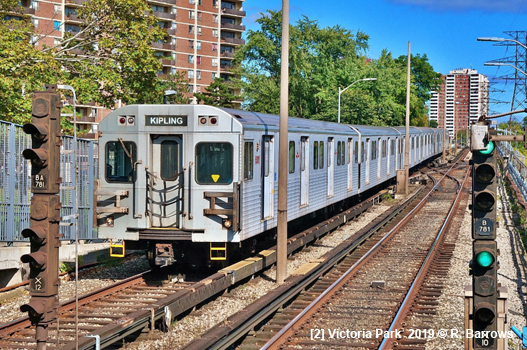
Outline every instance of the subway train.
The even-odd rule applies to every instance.
[[[264,232],[273,232],[277,225],[279,116],[203,105],[165,105],[130,105],[115,110],[99,123],[99,178],[96,183],[98,236],[127,246],[148,249],[148,260],[153,267],[182,263],[189,264],[224,262],[241,251],[250,249]],[[352,125],[298,118],[288,118],[288,221],[300,220],[358,198],[367,191],[395,178],[396,172],[404,163],[404,127],[380,127]],[[432,159],[442,152],[443,134],[441,129],[410,127],[410,167]]]

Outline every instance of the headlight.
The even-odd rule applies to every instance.
[[[106,219],[106,226],[111,227],[115,226],[114,225],[114,220],[113,216],[108,216]]]
[[[228,229],[231,228],[232,224],[232,221],[228,219],[224,219],[226,220],[223,220],[223,226]]]

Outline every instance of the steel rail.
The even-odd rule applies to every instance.
[[[368,259],[381,247],[382,243],[389,238],[403,226],[404,226],[416,211],[420,210],[437,187],[446,176],[445,174],[437,181],[434,180],[434,185],[429,192],[406,216],[366,253],[348,269],[345,273],[314,300],[292,320],[286,325],[259,350],[277,349],[282,339],[284,338],[292,332],[292,327],[302,319],[304,319],[314,312],[314,308],[329,294],[333,292],[345,282],[347,277],[348,276],[367,259]],[[451,166],[447,172],[454,168],[459,160]]]
[[[388,330],[388,334],[399,326],[401,321],[398,319],[408,312],[410,305],[409,301],[414,298],[418,288],[422,283],[424,277],[423,273],[428,269],[438,251],[440,241],[444,240],[446,228],[450,225],[455,210],[457,210],[460,199],[461,199],[462,191],[458,191],[455,199],[448,213],[446,218],[437,235],[424,261],[400,306],[398,311],[394,317]],[[395,339],[389,337],[384,338],[379,347],[379,350],[387,349],[392,346]],[[460,188],[464,187],[471,171],[467,171]]]

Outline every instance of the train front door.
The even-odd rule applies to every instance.
[[[182,139],[180,135],[153,135],[151,145],[151,154],[150,158],[152,162],[147,170],[147,195],[146,209],[150,222],[151,227],[166,227],[179,228],[181,223],[181,217],[183,209],[183,188],[184,180],[182,154]]]
[[[262,174],[263,189],[262,198],[262,206],[263,208],[262,213],[263,219],[273,217],[274,209],[274,193],[275,195],[274,186],[275,179],[274,162],[274,140],[272,136],[263,136],[263,151]]]

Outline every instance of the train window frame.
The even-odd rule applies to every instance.
[[[105,178],[106,182],[111,183],[133,183],[133,166],[137,160],[137,146],[135,142],[129,141],[116,140],[106,142],[105,147]],[[108,162],[109,156],[109,146],[114,144],[116,148],[115,151],[123,152],[119,154],[125,161],[119,161],[125,165],[122,168],[122,173],[119,175],[109,176],[108,171],[110,169],[119,169],[119,167],[115,166]],[[112,157],[114,158],[114,164],[118,161],[115,161],[116,157]],[[129,150],[128,146],[132,146]],[[128,169],[127,164],[130,164]],[[131,161],[129,161],[131,157]]]
[[[373,160],[377,159],[377,141],[373,140],[371,142],[372,146],[371,151],[371,160]]]
[[[341,160],[342,146],[342,141],[337,141],[337,166],[343,165],[342,164]]]
[[[180,154],[181,150],[180,147],[180,143],[174,140],[165,140],[160,143],[160,157],[161,162],[160,167],[160,176],[162,180],[167,181],[175,181],[182,174],[179,170],[181,166],[180,165]],[[177,161],[175,165],[176,172],[171,176],[166,176],[165,171],[167,168],[165,166],[171,163],[165,160],[164,153],[168,150],[163,146],[168,144],[176,144]]]
[[[289,153],[289,174],[293,174],[295,171],[295,165],[296,145],[294,141],[289,141],[289,149],[288,147]]]
[[[387,155],[387,140],[382,140],[382,158],[385,158]]]
[[[200,185],[228,185],[233,182],[234,172],[234,147],[232,143],[223,141],[218,142],[198,142],[194,148],[195,156],[195,182]],[[209,166],[214,162],[209,158],[202,162],[201,163],[200,154],[202,152],[198,152],[198,147],[201,147],[205,145],[213,145],[215,144],[230,147],[230,158],[228,157],[224,158],[228,162],[230,159],[230,174],[226,174],[228,181],[220,181],[222,178],[221,174],[215,183],[211,176],[211,175],[215,175],[209,171],[210,181],[203,181],[208,177],[200,178],[201,171],[201,167],[206,164]],[[223,149],[217,153],[224,155],[227,150]],[[221,170],[224,171],[229,168],[221,166]]]
[[[252,140],[246,140],[244,143],[244,180],[252,180],[254,177],[254,141]]]
[[[318,141],[314,141],[313,154],[313,166],[314,170],[317,170],[318,168],[318,159],[319,161],[318,154],[319,150],[318,145]]]
[[[324,141],[319,141],[319,169],[324,169]]]
[[[354,144],[354,151],[355,149],[354,160],[355,164],[357,164],[359,160],[359,157],[360,153],[359,148],[358,141],[355,141]]]

